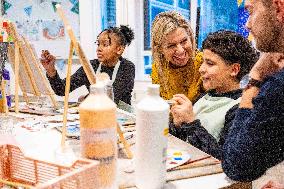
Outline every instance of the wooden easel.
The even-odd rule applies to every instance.
[[[9,48],[8,54],[11,64],[14,64],[14,68],[15,78],[15,112],[18,113],[19,111],[19,95],[18,97],[19,89],[20,85],[26,103],[29,104],[29,101],[27,93],[32,94],[36,96],[41,96],[41,94],[48,95],[53,103],[54,108],[57,108],[57,103],[54,96],[55,95],[48,82],[40,66],[41,65],[39,61],[36,56],[35,52],[30,43],[23,37],[19,36],[14,25],[10,21],[9,26],[9,34],[14,40],[14,47],[10,45]],[[21,72],[18,71],[21,69]]]
[[[9,110],[7,105],[6,92],[5,90],[6,82],[3,78],[2,80],[1,85],[1,93],[2,99],[3,99],[1,103],[2,103],[3,108],[3,112],[1,113],[5,113],[7,114]]]
[[[78,56],[84,70],[91,85],[96,83],[95,73],[90,63],[86,57],[80,45],[77,41],[73,31],[66,17],[65,16],[60,4],[57,4],[56,7],[58,15],[59,15],[63,22],[65,27],[66,28],[71,41],[70,44],[69,55],[68,60],[66,82],[65,92],[64,107],[63,122],[62,135],[61,146],[64,147],[65,145],[66,132],[67,118],[68,102],[70,87],[71,70],[72,62],[73,50],[76,50],[75,51]],[[133,156],[131,151],[129,147],[129,145],[124,137],[119,125],[118,123],[117,125],[117,131],[119,135],[119,139],[123,144],[126,151],[126,154],[128,158],[132,158]]]

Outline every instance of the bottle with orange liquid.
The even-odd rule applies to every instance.
[[[83,101],[79,107],[80,121],[80,127],[81,153],[83,157],[91,159],[101,161],[98,167],[96,188],[108,189],[117,188],[116,178],[117,166],[117,151],[116,110],[116,104],[106,95],[105,91],[105,87],[102,83],[98,83],[90,86],[90,95]]]

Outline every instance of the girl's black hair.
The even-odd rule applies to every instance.
[[[134,33],[132,29],[127,26],[123,25],[120,25],[120,27],[111,27],[106,29],[101,32],[98,36],[100,36],[101,33],[106,32],[109,34],[115,34],[119,37],[119,41],[122,46],[129,46],[134,38]],[[111,38],[109,37],[108,36],[109,40],[110,44],[111,44]]]
[[[256,50],[252,45],[251,42],[240,34],[233,31],[225,30],[219,30],[221,31],[214,32],[209,34],[202,44],[202,50],[207,49],[217,54],[223,58],[226,62],[228,64],[239,63],[241,67],[240,70],[239,74],[237,75],[237,79],[240,80],[244,75],[248,74],[253,65],[256,63],[259,58],[259,54]]]

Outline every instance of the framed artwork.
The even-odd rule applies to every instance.
[[[42,49],[48,49],[58,57],[63,58],[68,57],[68,47],[70,43],[69,38],[70,37],[66,37],[67,34],[61,20],[57,15],[55,6],[58,2],[62,7],[68,20],[73,21],[70,24],[77,38],[80,39],[80,29],[79,0],[32,0],[27,1],[11,0],[0,0],[5,3],[2,5],[2,9],[4,9],[4,13],[3,17],[13,22],[16,26],[17,31],[22,35],[35,46],[36,52],[39,57]]]

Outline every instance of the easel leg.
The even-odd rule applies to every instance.
[[[21,80],[22,79],[19,79],[19,83],[22,90],[23,96],[25,101],[28,106],[30,102],[29,101],[28,94],[27,96],[26,89],[23,84]]]
[[[74,46],[73,42],[71,40],[70,44],[69,55],[68,59],[67,72],[66,80],[65,93],[64,106],[63,123],[62,132],[61,147],[63,148],[65,146],[66,130],[67,124],[67,120],[68,102],[70,89],[71,71],[72,61]]]
[[[8,109],[6,95],[5,88],[6,82],[3,78],[2,80],[1,85],[1,93],[3,101],[3,112],[7,114],[8,113]]]
[[[29,99],[27,93],[23,92],[23,96],[25,101],[28,106],[30,102],[29,103]]]
[[[117,123],[117,131],[119,135],[119,139],[122,143],[125,149],[127,157],[130,159],[134,158],[133,157],[133,155],[130,149],[130,146],[126,140],[123,135],[123,132],[121,131],[119,123]]]
[[[59,108],[58,107],[58,105],[55,99],[54,95],[49,95],[50,98],[55,109]]]

